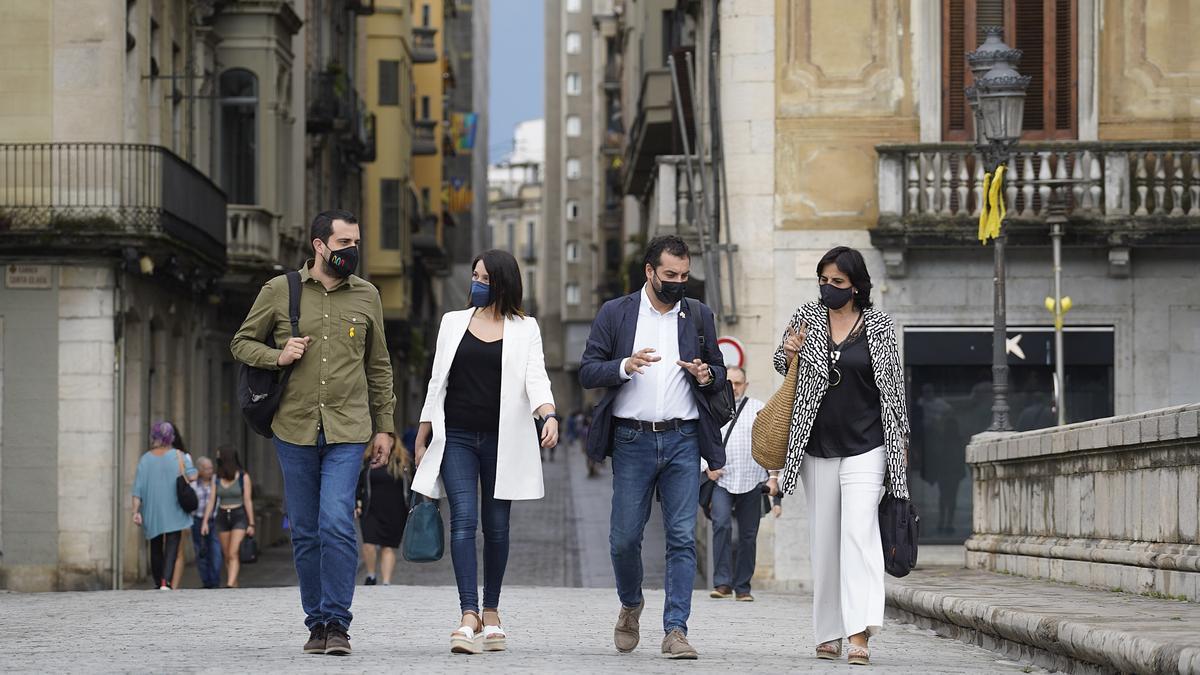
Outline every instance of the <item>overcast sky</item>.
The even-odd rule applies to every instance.
[[[491,0],[489,110],[489,163],[496,163],[511,151],[513,129],[518,122],[542,117],[544,113],[544,4],[543,0]]]

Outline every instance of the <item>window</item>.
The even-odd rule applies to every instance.
[[[582,91],[581,76],[576,73],[569,73],[566,77],[566,86],[568,95],[579,95]]]
[[[568,12],[574,13],[578,13],[581,9],[581,0],[567,0],[566,5]]]
[[[419,119],[426,120],[431,119],[431,102],[429,96],[421,96],[421,118]]]
[[[424,27],[429,27],[431,18],[431,8],[429,4],[424,4],[422,7],[422,21],[421,25]]]
[[[531,261],[536,259],[536,222],[530,219],[526,224],[525,259]]]
[[[534,270],[528,270],[526,274],[526,282],[523,291],[523,299],[527,301],[534,298],[536,290],[536,274]]]
[[[485,234],[485,240],[482,245],[486,249],[494,248],[493,240],[494,241],[495,224],[489,221]]]
[[[507,250],[511,253],[516,252],[516,224],[510,221],[507,225]]]
[[[383,106],[399,105],[399,91],[400,65],[399,61],[387,60],[381,60],[378,64],[379,69],[378,96],[378,105]]]
[[[431,194],[430,188],[424,187],[420,189],[421,197],[421,203],[422,215],[429,215],[432,213]]]
[[[231,204],[256,204],[257,136],[256,122],[257,112],[257,77],[249,71],[242,69],[232,69],[221,74],[219,82],[220,102],[220,182]]]
[[[579,54],[582,50],[582,46],[581,35],[577,32],[571,31],[566,34],[566,52],[569,54]]]
[[[578,283],[572,282],[565,285],[566,304],[570,305],[579,305],[581,301],[580,292],[580,287]]]
[[[579,260],[579,242],[572,241],[567,243],[566,248],[566,258],[568,262],[575,262]]]
[[[577,115],[569,115],[566,120],[566,133],[568,137],[579,137],[581,134],[581,118]]]
[[[380,213],[381,245],[383,249],[396,250],[400,248],[401,205],[401,180],[384,178],[380,182]]]
[[[566,163],[566,175],[569,180],[575,180],[581,178],[581,163],[579,159],[575,158],[569,158]]]
[[[964,54],[975,50],[985,38],[982,28],[991,25],[1005,25],[1005,43],[1024,52],[1018,68],[1021,73],[1032,78],[1026,93],[1024,116],[1024,137],[1028,139],[1071,139],[1076,137],[1076,95],[1077,59],[1076,0],[943,0],[943,138],[948,141],[974,140],[974,120],[962,90],[973,81]]]
[[[567,219],[573,221],[578,219],[579,215],[579,203],[574,200],[568,200],[566,203],[566,215]]]

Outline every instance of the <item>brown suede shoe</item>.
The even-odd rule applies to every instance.
[[[755,600],[752,594],[748,593],[742,594],[737,594],[736,601],[743,602],[752,602]]]
[[[664,637],[661,650],[663,654],[672,659],[694,660],[698,658],[698,653],[696,649],[691,646],[683,632],[678,629],[674,629]]]
[[[632,652],[640,642],[640,617],[645,604],[644,598],[637,608],[622,607],[614,631],[614,643],[617,650],[622,653]]]
[[[325,655],[332,655],[343,656],[351,654],[351,648],[347,631],[338,624],[330,624],[326,630],[326,644]]]
[[[317,624],[310,629],[310,637],[303,647],[303,653],[308,654],[325,654],[327,641],[326,636],[326,630],[324,624]]]
[[[714,588],[710,593],[710,598],[717,599],[727,599],[733,596],[732,587],[722,585]]]

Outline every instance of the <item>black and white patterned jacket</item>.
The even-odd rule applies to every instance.
[[[906,469],[906,455],[910,434],[903,373],[893,319],[877,309],[868,309],[863,312],[864,325],[876,384],[881,394],[881,412],[885,443],[886,475],[885,484],[889,493],[900,498],[909,498]],[[790,426],[787,461],[782,474],[782,489],[789,494],[793,494],[799,479],[800,466],[819,407],[828,388],[829,364],[827,348],[829,336],[826,308],[818,302],[811,302],[798,308],[787,327],[795,332],[803,321],[807,326],[807,335],[799,354],[797,393]],[[776,370],[786,375],[787,364],[782,339],[773,359]]]

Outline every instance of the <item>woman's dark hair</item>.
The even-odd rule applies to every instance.
[[[690,258],[689,248],[683,239],[675,235],[663,235],[650,240],[645,254],[643,267],[648,264],[655,270],[662,264],[662,255],[664,251],[676,257],[685,258]]]
[[[222,480],[231,481],[236,479],[239,472],[244,471],[235,450],[228,446],[223,446],[216,449],[217,460],[216,465],[217,473]]]
[[[823,268],[830,263],[834,263],[848,278],[852,285],[857,291],[853,301],[861,309],[867,309],[873,306],[870,296],[870,292],[873,286],[865,261],[860,252],[855,249],[843,246],[839,246],[830,250],[821,258],[816,267],[816,273],[818,277],[822,274]]]
[[[506,251],[493,249],[484,252],[475,257],[471,264],[472,272],[481,260],[488,274],[492,303],[504,318],[525,317],[522,306],[523,290],[522,275],[516,259]]]
[[[172,447],[186,454],[190,453],[179,428],[175,423],[169,422],[174,429],[175,432]]]

